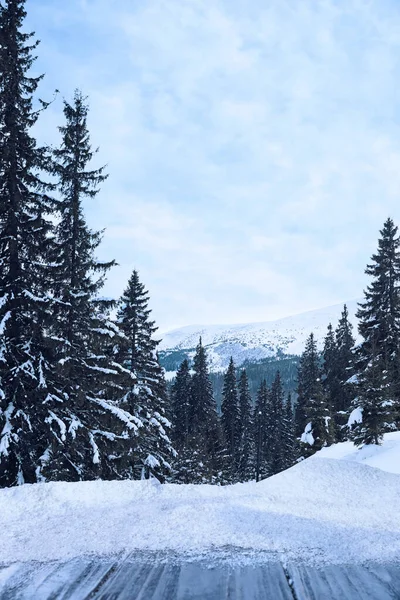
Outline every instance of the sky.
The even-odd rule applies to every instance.
[[[232,323],[266,321],[361,297],[367,281],[363,271],[377,245],[380,228],[389,215],[400,225],[400,3],[396,0],[134,0],[27,0],[27,25],[41,41],[34,72],[46,74],[39,89],[42,99],[52,100],[55,88],[61,91],[35,127],[39,141],[57,145],[59,138],[57,127],[63,124],[62,104],[78,87],[87,95],[90,108],[89,125],[93,147],[100,147],[93,166],[107,165],[109,176],[96,199],[84,201],[88,222],[94,229],[106,229],[99,253],[101,259],[115,258],[119,264],[110,274],[103,294],[118,298],[135,268],[150,293],[153,315],[161,331],[191,324]]]

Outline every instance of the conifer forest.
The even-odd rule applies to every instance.
[[[105,263],[96,259],[103,233],[89,228],[83,202],[89,198],[94,204],[109,173],[107,167],[93,168],[96,151],[96,131],[88,131],[89,100],[83,90],[70,90],[69,99],[59,101],[59,147],[42,146],[35,137],[35,127],[50,104],[40,99],[41,76],[31,75],[40,46],[34,34],[25,31],[25,0],[5,0],[0,3],[0,487],[10,487],[28,483],[64,481],[156,479],[161,482],[229,485],[238,482],[266,479],[296,464],[324,447],[340,441],[379,445],[385,433],[400,430],[400,239],[397,226],[390,217],[381,226],[376,250],[365,269],[369,280],[357,313],[361,343],[357,343],[345,304],[337,328],[328,323],[322,353],[311,332],[299,361],[294,394],[286,391],[279,368],[269,384],[260,370],[257,390],[250,389],[247,368],[237,368],[232,358],[221,382],[221,404],[217,407],[205,345],[200,337],[193,360],[183,359],[172,382],[168,386],[158,356],[159,335],[149,307],[149,294],[131,256],[132,271],[120,299],[102,296],[103,285],[115,264],[112,255]]]

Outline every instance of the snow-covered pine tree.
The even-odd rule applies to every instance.
[[[283,407],[283,391],[279,370],[276,375],[271,387],[270,396],[270,410],[269,419],[268,442],[268,469],[270,475],[276,474],[285,468],[284,455],[283,422],[284,418]]]
[[[297,377],[297,393],[298,395],[295,407],[295,425],[297,438],[302,435],[307,424],[306,404],[310,393],[310,389],[316,380],[321,376],[319,364],[319,360],[314,335],[312,332],[306,342],[306,346],[298,364]]]
[[[233,359],[231,356],[228,368],[224,376],[224,381],[222,394],[221,415],[221,420],[228,457],[230,478],[233,483],[236,479],[236,473],[238,461],[238,453],[240,440],[239,419],[239,404],[236,377],[236,371]]]
[[[59,127],[62,139],[60,148],[54,150],[53,172],[57,180],[60,197],[58,203],[59,218],[55,230],[56,245],[52,252],[52,260],[49,269],[49,281],[55,298],[54,315],[48,331],[58,363],[57,379],[59,394],[47,397],[47,405],[50,415],[47,419],[52,435],[51,442],[46,451],[46,463],[42,469],[45,479],[80,480],[98,478],[118,478],[124,476],[120,461],[126,438],[137,433],[140,422],[133,416],[117,408],[110,398],[111,384],[123,371],[106,350],[117,333],[107,317],[111,303],[100,298],[98,294],[104,283],[104,275],[115,262],[103,263],[96,260],[95,253],[101,241],[101,232],[92,232],[86,224],[82,204],[85,197],[94,198],[106,176],[103,168],[92,170],[88,168],[93,156],[87,125],[88,107],[81,93],[76,90],[72,106],[64,101],[65,125]]]
[[[250,394],[249,385],[247,374],[244,368],[240,375],[238,386],[239,402],[239,442],[238,477],[239,481],[246,481],[254,477],[254,447],[252,415],[252,399]]]
[[[289,468],[295,464],[297,457],[297,444],[295,436],[294,421],[291,393],[289,393],[284,407],[283,424],[282,429],[283,451],[283,468],[285,469]]]
[[[24,0],[4,0],[0,6],[0,407],[0,486],[9,486],[41,480],[41,463],[46,461],[46,454],[49,442],[49,421],[52,417],[47,402],[58,391],[54,389],[52,352],[45,335],[52,313],[53,305],[48,283],[49,275],[48,263],[52,244],[50,215],[54,212],[54,201],[48,196],[52,188],[41,179],[40,173],[47,170],[49,162],[47,150],[38,147],[31,131],[41,111],[33,108],[34,97],[41,77],[30,77],[29,72],[35,59],[33,54],[39,42],[31,41],[33,34],[25,33],[23,26],[26,15]]]
[[[349,320],[347,307],[345,304],[335,332],[336,346],[336,361],[337,377],[340,384],[340,395],[337,399],[335,416],[336,432],[338,441],[342,441],[346,436],[346,425],[351,402],[354,397],[354,386],[351,382],[354,372],[354,354],[353,350],[355,342],[352,332],[353,327]]]
[[[172,432],[172,439],[174,446],[178,453],[184,448],[188,446],[189,436],[189,412],[190,406],[191,384],[192,384],[189,363],[186,358],[178,368],[175,379],[171,389]]]
[[[222,474],[222,445],[220,425],[216,409],[212,386],[209,376],[206,352],[200,338],[193,361],[193,372],[189,421],[190,425],[190,443],[193,453],[199,459],[197,465],[198,473],[192,473],[198,482],[200,477],[203,482],[217,482],[221,480]]]
[[[157,328],[150,318],[151,311],[148,307],[149,295],[143,284],[140,282],[138,272],[134,270],[129,280],[128,285],[120,300],[117,316],[117,323],[123,334],[118,340],[114,350],[117,360],[126,370],[128,375],[125,381],[123,394],[119,404],[121,408],[134,415],[141,423],[138,437],[130,441],[131,445],[131,476],[135,478],[154,476],[162,482],[170,472],[170,462],[176,455],[169,438],[171,424],[165,415],[166,409],[166,387],[163,371],[158,361],[157,348],[159,342],[153,338]]]
[[[362,413],[362,423],[358,420],[352,425],[352,437],[357,444],[380,443],[384,432],[394,427],[396,416],[399,406],[399,394],[400,378],[399,374],[400,354],[399,348],[400,306],[399,288],[400,280],[400,265],[398,229],[390,217],[385,222],[380,234],[377,253],[372,256],[372,262],[367,267],[365,271],[373,280],[364,292],[364,302],[360,303],[357,315],[359,322],[358,328],[363,340],[357,349],[355,366],[358,384],[358,396],[352,407]]]
[[[322,382],[326,400],[329,411],[333,419],[332,426],[332,430],[335,440],[339,438],[339,433],[337,429],[335,417],[339,406],[342,393],[342,384],[339,377],[338,366],[338,353],[335,336],[331,323],[329,323],[327,333],[324,341],[324,345],[322,355],[323,359],[322,370]]]
[[[331,420],[322,385],[321,378],[320,359],[317,350],[314,334],[312,332],[307,340],[305,349],[300,361],[299,367],[298,378],[299,385],[298,390],[299,395],[298,402],[301,401],[301,406],[304,413],[304,429],[300,436],[302,452],[303,456],[309,456],[331,441]]]
[[[269,441],[271,408],[270,401],[270,394],[267,385],[265,378],[261,383],[257,393],[253,416],[253,435],[255,473],[256,482],[270,475],[269,466],[269,460],[268,451],[270,447]]]

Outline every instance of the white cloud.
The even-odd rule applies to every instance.
[[[149,0],[144,3],[72,0],[63,6],[48,0],[28,1],[29,16],[43,42],[38,67],[46,70],[45,92],[58,87],[67,96],[77,85],[90,95],[92,143],[101,145],[98,164],[108,163],[110,177],[97,201],[87,203],[89,220],[96,228],[108,227],[101,253],[115,257],[121,265],[110,277],[106,292],[119,294],[133,266],[140,269],[145,284],[150,288],[155,315],[162,327],[198,322],[263,320],[360,296],[365,280],[363,272],[384,219],[390,215],[400,222],[400,136],[397,85],[399,80],[400,8],[395,0],[314,0],[255,2],[244,4],[238,0]],[[50,108],[37,131],[51,141],[60,112],[60,102]]]

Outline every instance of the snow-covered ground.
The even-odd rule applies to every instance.
[[[387,472],[400,474],[400,432],[393,432],[385,435],[384,442],[381,446],[369,445],[359,449],[354,447],[354,444],[350,442],[339,443],[323,449],[311,458],[324,458],[352,461],[380,469]]]
[[[350,443],[338,444],[286,471],[260,483],[253,482],[226,487],[183,485],[163,485],[153,482],[109,482],[57,483],[28,485],[0,491],[0,562],[65,560],[90,554],[106,557],[115,553],[154,552],[172,553],[188,557],[220,557],[243,563],[270,560],[301,562],[313,565],[374,562],[400,562],[400,432],[388,434],[382,447],[357,451]]]
[[[192,357],[200,336],[207,349],[208,358],[211,370],[216,371],[224,370],[228,365],[230,357],[234,358],[235,363],[239,366],[246,361],[253,362],[276,356],[279,351],[285,354],[300,355],[303,351],[307,337],[312,331],[321,349],[329,322],[336,327],[344,305],[340,304],[268,322],[230,325],[194,325],[181,328],[162,334],[163,338],[159,347],[167,355],[172,352],[181,351]],[[347,303],[350,320],[355,326],[357,322],[355,315],[357,308],[357,301],[353,300]]]

